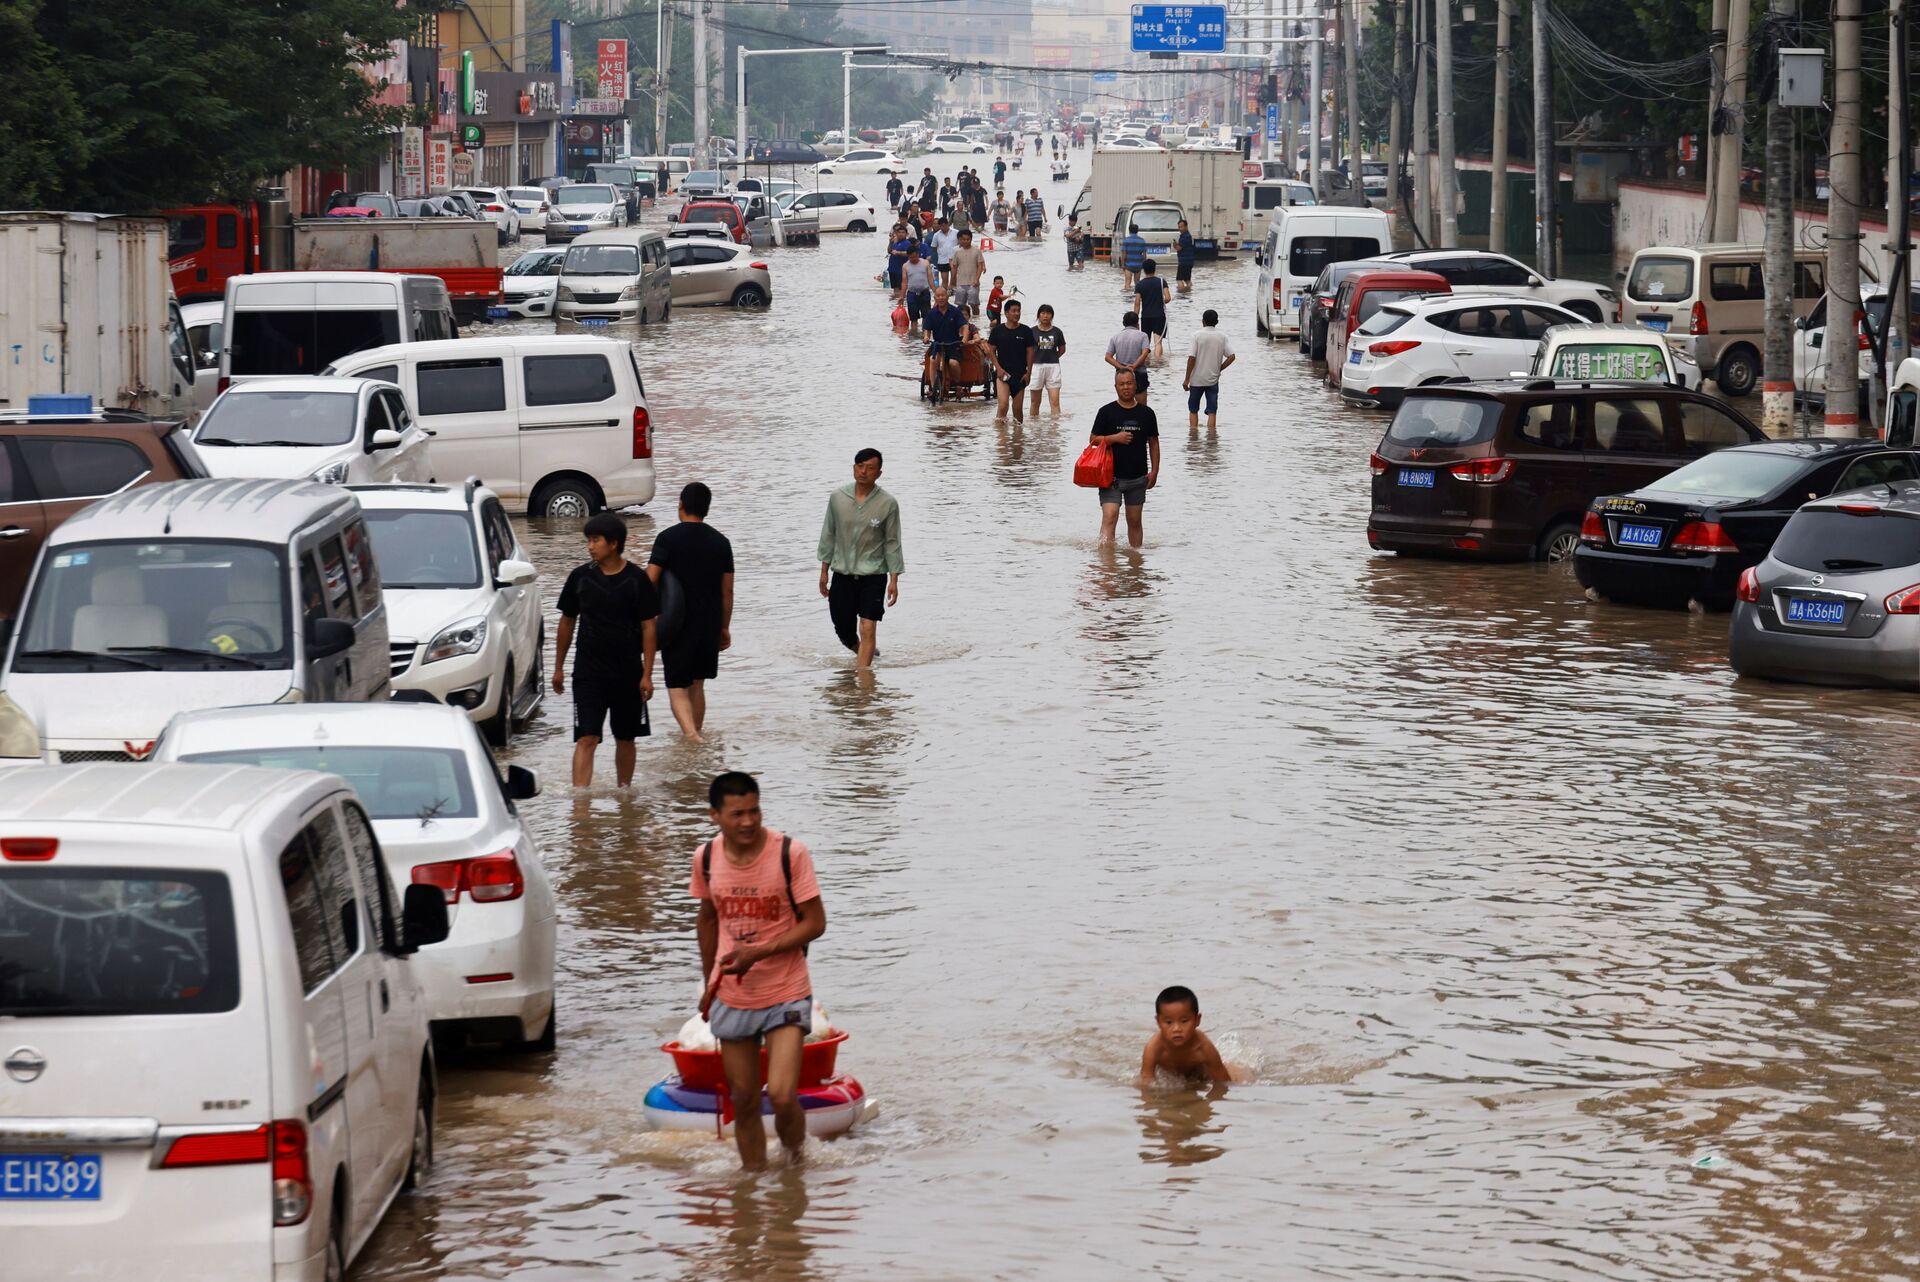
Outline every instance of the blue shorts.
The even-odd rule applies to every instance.
[[[1210,417],[1217,414],[1219,388],[1216,384],[1207,387],[1193,386],[1188,389],[1188,404],[1190,413],[1198,413],[1204,396],[1206,412]]]
[[[709,1010],[709,1027],[716,1039],[723,1041],[759,1041],[764,1034],[784,1026],[798,1026],[803,1036],[811,1029],[813,998],[807,997],[761,1009],[737,1009],[715,1000]]]

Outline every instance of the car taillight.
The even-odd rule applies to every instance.
[[[1887,614],[1910,615],[1920,615],[1920,583],[1902,589],[1886,597],[1884,603]]]
[[[1837,505],[1836,510],[1845,514],[1859,516],[1877,515],[1881,510],[1878,505],[1869,503],[1843,503]]]
[[[1866,327],[1866,314],[1860,310],[1855,310],[1854,321],[1857,334],[1857,350],[1866,351],[1871,350],[1871,342]]]
[[[1706,311],[1702,302],[1695,302],[1692,306],[1689,325],[1689,333],[1695,335],[1703,335],[1708,333],[1708,320]]]
[[[308,1150],[308,1135],[305,1125],[297,1120],[278,1120],[272,1123],[270,1134],[272,1161],[274,1224],[280,1227],[298,1225],[306,1219],[313,1203],[313,1188]]]
[[[231,381],[229,377],[223,375],[218,380],[216,386],[216,393],[223,393],[229,389]]]
[[[753,270],[770,270],[768,264],[761,262],[753,262],[748,265]]]
[[[270,1143],[269,1125],[261,1124],[246,1130],[190,1134],[181,1136],[173,1142],[161,1163],[162,1169],[171,1169],[264,1162],[268,1160]]]
[[[0,858],[10,861],[23,862],[44,862],[53,859],[58,850],[59,842],[57,838],[0,837]]]
[[[1759,602],[1759,593],[1756,567],[1746,567],[1739,576],[1736,588],[1736,597],[1741,602],[1755,604]]]
[[[1738,547],[1718,522],[1689,522],[1682,526],[1675,535],[1670,546],[1675,550],[1709,553],[1729,553],[1739,551]]]
[[[448,904],[457,903],[463,891],[477,902],[502,902],[520,898],[525,889],[525,880],[512,849],[500,853],[461,860],[442,861],[414,866],[411,876],[412,883],[436,886],[442,890]]]
[[[632,423],[632,458],[636,460],[651,458],[652,454],[650,435],[650,415],[644,406],[636,406],[633,412]]]
[[[1579,536],[1581,542],[1601,546],[1607,544],[1607,536],[1603,520],[1597,512],[1588,511],[1583,518]]]
[[[1370,468],[1373,476],[1383,476],[1390,466],[1390,462],[1375,451],[1370,456]]]
[[[505,212],[505,207],[497,204],[490,204],[485,206],[486,212]]]
[[[1514,469],[1514,460],[1499,458],[1485,458],[1472,460],[1449,467],[1449,473],[1456,479],[1477,484],[1496,484],[1508,479]]]
[[[1420,342],[1416,340],[1393,340],[1370,345],[1368,349],[1370,354],[1380,356],[1388,356],[1397,355],[1420,346]]]
[[[1283,304],[1286,296],[1284,283],[1279,279],[1274,279],[1272,286],[1273,301],[1277,304]]]

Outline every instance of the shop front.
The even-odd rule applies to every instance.
[[[463,77],[459,119],[459,151],[453,159],[457,185],[498,186],[522,185],[557,173],[557,134],[562,118],[561,82],[552,72],[475,72]]]

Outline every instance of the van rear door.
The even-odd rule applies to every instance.
[[[70,833],[0,834],[0,1028],[8,1059],[0,1081],[0,1228],[10,1276],[120,1278],[267,1276],[272,1269],[271,1085],[267,990],[245,861],[208,848],[208,833],[195,830],[192,842],[169,849],[165,834],[96,839]]]
[[[574,352],[523,354],[516,360],[522,400],[520,427],[520,474],[531,477],[572,470],[603,479],[628,466],[634,456],[632,438],[632,407],[619,394],[619,383],[611,361],[620,355],[614,344],[596,342],[593,347]]]

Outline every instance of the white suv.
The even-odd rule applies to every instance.
[[[930,153],[958,153],[985,154],[988,149],[986,145],[960,133],[936,133],[924,149]]]
[[[162,736],[155,760],[321,771],[347,780],[370,817],[386,872],[395,887],[432,886],[442,894],[449,926],[443,941],[423,948],[412,961],[428,1018],[438,1041],[473,1037],[523,1051],[547,1051],[554,1046],[555,902],[541,849],[515,805],[538,794],[538,777],[523,767],[509,767],[504,778],[469,721],[454,710],[429,703],[270,705],[207,710],[174,718]]]
[[[462,487],[409,485],[351,487],[361,504],[380,571],[388,617],[393,691],[421,691],[465,712],[481,725],[490,744],[505,746],[513,729],[532,716],[543,694],[543,625],[534,565],[519,544],[497,496],[471,479]]]
[[[1455,249],[1431,249],[1383,253],[1369,256],[1380,260],[1402,263],[1413,269],[1433,272],[1448,280],[1453,294],[1470,293],[1527,296],[1562,306],[1594,322],[1618,320],[1619,298],[1615,290],[1600,284],[1563,278],[1546,278],[1517,260],[1494,251]]]

